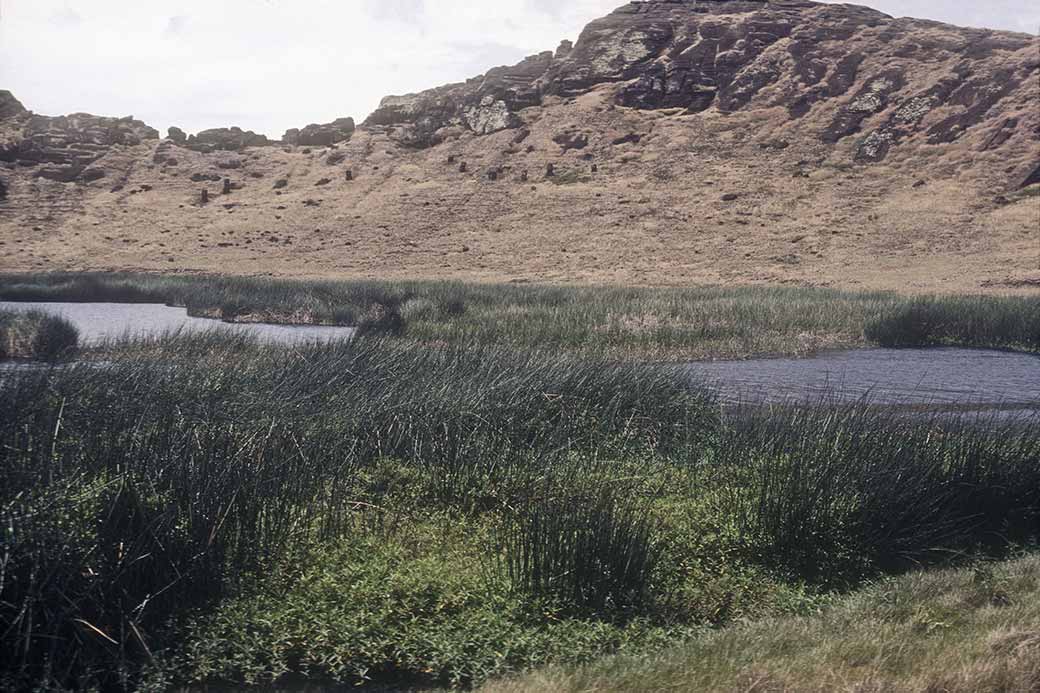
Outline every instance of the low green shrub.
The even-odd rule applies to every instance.
[[[693,630],[655,626],[639,618],[622,625],[561,614],[551,602],[538,602],[516,596],[497,576],[487,573],[479,529],[443,518],[433,523],[411,524],[396,533],[354,538],[309,560],[290,580],[269,579],[211,612],[192,616],[176,660],[193,681],[266,683],[291,673],[303,673],[311,679],[344,682],[380,681],[465,685],[546,662],[574,663],[591,660],[597,653],[617,651],[650,651]]]

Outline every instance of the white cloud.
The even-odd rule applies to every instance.
[[[173,16],[168,21],[166,28],[163,33],[164,36],[168,38],[177,36],[183,33],[187,28],[189,24],[188,18],[184,16]]]
[[[82,23],[82,16],[78,13],[66,5],[54,11],[51,15],[50,22],[57,27],[72,27],[77,26]]]
[[[29,108],[49,115],[83,110],[106,115],[134,115],[161,129],[175,124],[189,131],[234,124],[278,137],[285,129],[348,115],[363,119],[384,95],[411,92],[472,77],[496,65],[513,63],[532,53],[555,49],[561,39],[575,39],[585,24],[622,4],[623,0],[317,0],[135,0],[94,0],[73,4],[68,0],[0,0],[4,3],[0,29],[0,88],[12,90]],[[869,0],[889,14],[908,14],[955,22],[1036,31],[1040,17],[1031,0],[991,0],[984,7],[955,0]]]
[[[364,0],[364,6],[367,13],[376,20],[397,22],[405,24],[422,24],[425,20],[425,0]]]

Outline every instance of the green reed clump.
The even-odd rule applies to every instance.
[[[999,298],[975,297],[953,297],[944,299],[926,298],[913,300],[868,322],[865,328],[866,339],[887,347],[918,347],[938,345],[975,345],[1040,351],[1040,297]]]
[[[502,533],[507,572],[515,588],[525,593],[543,597],[557,597],[570,606],[602,613],[610,613],[642,607],[650,595],[650,583],[660,556],[660,547],[654,543],[648,500],[626,495],[616,489],[607,487],[583,494],[574,492],[535,499],[517,511]]]
[[[1040,433],[1036,418],[1013,419],[904,415],[856,405],[840,407],[779,408],[766,411],[750,409],[735,416],[724,430],[714,463],[722,481],[724,512],[734,517],[762,558],[805,579],[822,583],[856,580],[873,570],[897,570],[947,551],[991,550],[1012,541],[1028,543],[1040,537]]]
[[[79,336],[78,330],[65,319],[38,311],[0,311],[0,359],[10,358],[33,359],[49,361],[72,354],[78,346]]]

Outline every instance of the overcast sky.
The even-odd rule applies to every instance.
[[[175,124],[190,132],[212,127],[236,125],[279,138],[285,129],[350,115],[360,120],[374,109],[383,95],[407,93],[475,76],[496,65],[513,64],[529,54],[554,49],[562,38],[576,39],[583,25],[625,3],[620,0],[0,0],[0,88],[12,91],[28,109],[48,116],[80,111],[113,116],[133,115],[162,130]],[[917,16],[954,23],[1037,33],[1040,28],[1040,4],[1034,0],[863,0],[867,4],[895,16]]]

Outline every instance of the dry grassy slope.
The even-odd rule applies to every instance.
[[[617,94],[628,82],[597,83],[575,97],[545,96],[540,105],[517,111],[531,136],[516,145],[516,128],[481,136],[456,126],[437,133],[444,142],[422,150],[401,145],[400,127],[369,125],[338,149],[345,161],[327,164],[331,149],[264,147],[236,153],[201,154],[156,141],[112,150],[95,164],[109,174],[93,183],[47,181],[18,166],[3,172],[10,194],[0,206],[0,270],[122,269],[306,276],[573,282],[667,285],[781,283],[912,291],[1036,291],[1040,284],[1040,198],[1016,191],[1017,185],[1040,162],[1039,39],[983,31],[992,47],[970,58],[981,34],[933,23],[886,19],[841,41],[819,44],[865,55],[856,80],[845,95],[816,104],[803,118],[792,118],[788,110],[798,86],[788,37],[771,45],[760,58],[781,65],[781,78],[761,89],[746,107],[727,113],[715,106],[694,115],[683,109],[638,110],[617,105]],[[965,109],[954,102],[936,108],[878,164],[853,162],[865,136],[886,124],[897,109],[967,60],[977,78],[1008,71],[1028,77],[951,143],[927,144],[926,129]],[[860,133],[829,145],[820,136],[877,75],[895,66],[903,70],[907,84],[892,95],[887,108],[865,119]],[[588,133],[589,147],[564,152],[552,138],[567,131]],[[192,183],[195,173],[227,175],[242,188],[222,197],[220,182]],[[1019,119],[1008,140],[994,147],[991,139],[1010,117]],[[631,132],[644,136],[638,143],[612,144]],[[155,162],[159,145],[176,165]],[[238,158],[242,168],[219,169],[219,162]],[[550,162],[558,172],[555,183],[543,175]],[[211,203],[198,204],[202,187],[209,188]],[[716,20],[738,22],[744,16],[720,14]],[[279,178],[289,179],[283,191],[272,188]],[[488,170],[500,168],[499,180],[488,180]],[[790,145],[782,149],[768,146],[782,139]]]

